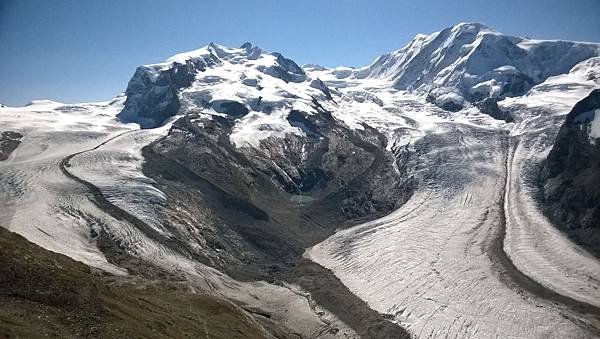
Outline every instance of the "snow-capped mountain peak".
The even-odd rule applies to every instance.
[[[263,87],[257,84],[262,77],[276,78],[286,83],[296,83],[303,82],[307,79],[306,72],[293,61],[276,52],[269,53],[250,43],[245,43],[239,48],[231,48],[211,43],[206,46],[190,52],[180,53],[168,58],[165,62],[138,67],[127,88],[127,99],[123,110],[119,116],[124,121],[138,122],[142,127],[155,127],[177,112],[181,105],[179,98],[181,92],[191,87],[195,83],[207,85],[214,89],[223,83],[229,89],[223,89],[223,93],[230,93],[233,88],[240,85],[243,90],[253,86],[259,90]],[[199,102],[203,100],[198,99],[194,102]]]
[[[448,109],[460,109],[470,102],[475,102],[488,98],[500,98],[523,94],[531,87],[542,82],[550,76],[567,73],[574,65],[589,58],[600,55],[600,44],[565,41],[535,40],[505,35],[481,23],[460,23],[429,35],[419,34],[403,48],[380,56],[371,64],[362,68],[345,72],[330,71],[336,78],[353,79],[377,79],[389,81],[392,88],[427,94],[438,106]]]
[[[253,46],[250,42],[245,43],[239,48],[232,48],[216,44],[212,42],[207,45],[197,50],[177,54],[167,59],[167,63],[172,63],[174,62],[183,63],[200,59],[205,59],[211,57],[215,57],[222,61],[228,61],[232,63],[238,63],[244,61],[258,59],[265,52],[257,46]]]
[[[475,37],[481,34],[498,34],[497,32],[480,23],[461,23],[430,35],[418,34],[404,47],[398,50],[383,55],[377,58],[372,64],[360,69],[356,72],[355,76],[359,78],[386,78],[395,79],[403,76],[406,70],[407,65],[416,58],[427,58],[431,66],[439,63],[452,47],[462,45],[466,42],[472,42]]]
[[[299,66],[293,61],[276,52],[268,52],[250,43],[245,43],[237,49],[211,43],[194,51],[176,54],[162,63],[140,66],[128,85],[126,106],[120,116],[123,120],[137,122],[144,127],[155,127],[179,110],[182,101],[204,104],[219,97],[237,98],[249,111],[254,102],[271,103],[268,107],[282,107],[284,102],[297,98],[314,96],[313,90],[319,90],[329,101],[332,93],[344,94],[335,88],[350,88],[374,83],[394,91],[408,91],[427,97],[429,101],[446,110],[457,111],[476,103],[496,101],[508,97],[522,95],[534,86],[553,76],[566,73],[579,62],[600,55],[600,44],[563,41],[535,40],[505,35],[481,23],[460,23],[429,35],[419,34],[403,48],[380,56],[370,65],[357,69],[345,67],[330,68],[314,65]],[[190,93],[205,93],[197,90],[202,87],[212,95],[198,94],[192,101]],[[301,88],[282,84],[278,82],[304,84]],[[215,96],[217,86],[222,94]],[[266,84],[272,89],[262,91]],[[274,82],[267,79],[279,79]]]

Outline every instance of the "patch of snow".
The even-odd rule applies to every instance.
[[[299,127],[294,127],[287,122],[286,118],[288,112],[282,110],[278,110],[268,114],[257,112],[252,112],[240,120],[236,125],[230,136],[231,142],[238,147],[247,147],[260,148],[260,141],[267,138],[272,137],[283,138],[287,133],[305,136],[305,134]]]
[[[589,137],[595,139],[600,138],[600,109],[595,109],[595,114],[590,126]]]

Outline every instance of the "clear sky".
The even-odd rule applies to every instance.
[[[64,102],[79,102],[108,100],[124,90],[136,67],[141,64],[159,62],[176,53],[195,49],[211,42],[236,47],[248,40],[266,50],[280,52],[300,64],[317,63],[327,66],[361,66],[369,63],[380,54],[402,47],[418,33],[431,33],[459,22],[482,22],[504,33],[543,39],[561,39],[600,42],[600,0],[457,0],[369,1],[295,0],[244,1],[218,0],[195,1],[71,0],[0,0],[0,104],[22,105],[34,99],[51,99]]]

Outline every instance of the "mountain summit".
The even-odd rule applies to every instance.
[[[461,23],[429,35],[417,35],[407,46],[379,57],[371,64],[360,69],[311,67],[301,68],[293,61],[278,53],[269,53],[249,43],[245,43],[239,48],[229,48],[212,43],[195,51],[177,54],[163,63],[142,66],[137,69],[126,90],[127,100],[120,116],[124,121],[137,122],[143,127],[156,127],[169,117],[175,115],[181,106],[179,93],[200,83],[221,84],[225,81],[230,82],[234,88],[238,82],[250,87],[264,88],[279,81],[287,83],[298,83],[297,89],[319,86],[348,87],[350,83],[374,81],[387,82],[390,89],[409,91],[428,96],[428,100],[447,110],[456,111],[472,103],[524,94],[527,90],[551,76],[567,73],[577,63],[600,54],[600,44],[550,40],[535,40],[504,35],[480,23]],[[266,97],[258,93],[255,98]],[[210,68],[210,77],[205,76]]]
[[[479,23],[461,23],[430,35],[418,35],[406,46],[396,51],[380,56],[370,65],[352,72],[351,76],[363,79],[373,78],[389,80],[395,89],[428,93],[433,101],[441,107],[457,110],[465,106],[465,102],[477,102],[489,97],[499,99],[510,96],[522,95],[533,86],[552,76],[566,73],[578,63],[589,58],[600,55],[600,44],[550,40],[535,40],[505,35]]]

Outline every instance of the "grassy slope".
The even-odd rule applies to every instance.
[[[173,284],[157,283],[146,281],[111,283],[92,272],[88,266],[62,255],[50,252],[5,229],[0,226],[0,337],[101,337],[156,338],[160,337],[253,338],[269,337],[268,333],[250,316],[232,303],[214,296],[192,293]]]

